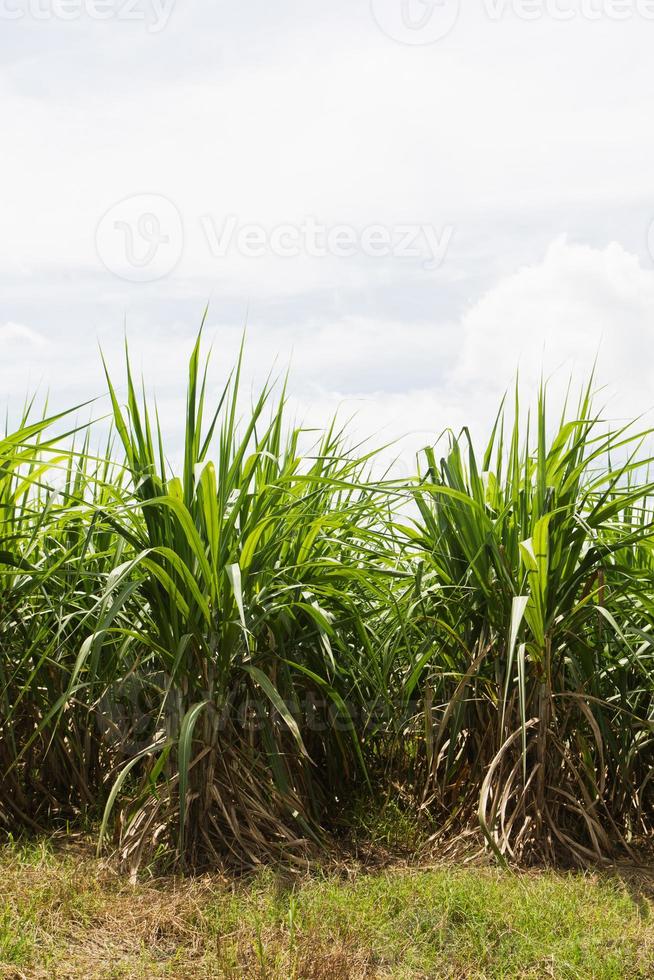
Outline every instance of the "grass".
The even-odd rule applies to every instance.
[[[192,878],[142,879],[134,886],[91,856],[86,846],[57,850],[47,843],[5,846],[0,853],[3,910],[0,916],[0,976],[8,978],[173,978],[202,977],[303,978],[481,978],[649,978],[654,970],[654,905],[634,876],[625,879],[597,874],[541,872],[518,873],[480,867],[387,868],[372,875],[355,866],[309,875],[283,875],[267,870],[241,880],[209,875]]]

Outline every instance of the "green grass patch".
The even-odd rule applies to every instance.
[[[214,875],[188,879],[141,880],[133,886],[85,853],[57,852],[42,844],[24,848],[9,844],[0,853],[3,899],[0,915],[0,977],[112,978],[195,977],[327,978],[544,978],[648,978],[654,974],[654,926],[651,901],[642,885],[615,876],[549,872],[515,873],[480,867],[392,868],[374,874],[356,870],[296,877],[267,870],[254,877],[234,880]]]

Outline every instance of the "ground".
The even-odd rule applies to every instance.
[[[189,879],[151,877],[146,871],[135,885],[95,858],[87,847],[9,843],[0,848],[0,978],[56,978],[60,980],[99,978],[242,978],[340,980],[360,978],[654,978],[654,902],[646,874],[514,872],[476,866],[394,866],[372,872],[349,866],[292,878],[269,870],[238,881],[217,875]]]

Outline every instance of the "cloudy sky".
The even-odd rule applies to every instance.
[[[228,366],[247,322],[249,376],[255,380],[292,358],[292,395],[302,417],[314,422],[341,404],[361,428],[421,443],[447,426],[468,422],[481,431],[519,365],[526,385],[544,371],[582,376],[597,353],[611,411],[619,416],[647,411],[654,403],[654,204],[653,49],[654,2],[647,0],[325,0],[0,0],[0,202],[0,401],[12,404],[37,387],[62,406],[103,392],[97,344],[118,366],[124,326],[175,439],[186,354],[206,303],[211,303],[207,326],[218,374]]]

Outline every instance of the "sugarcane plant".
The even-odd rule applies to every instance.
[[[649,502],[652,489],[640,447],[649,434],[624,425],[612,430],[594,413],[591,382],[574,413],[564,413],[557,427],[550,429],[544,386],[539,393],[534,423],[523,434],[518,396],[508,433],[503,406],[483,457],[477,458],[467,429],[458,437],[450,436],[447,454],[438,462],[434,450],[426,450],[424,471],[415,495],[420,514],[412,533],[424,584],[419,607],[436,622],[437,654],[424,670],[430,739],[423,803],[434,805],[465,823],[475,810],[489,846],[499,855],[527,861],[554,860],[562,854],[579,861],[609,857],[651,829],[654,648],[652,633],[652,514]]]
[[[594,407],[592,378],[574,407],[553,418],[544,385],[530,413],[515,399],[503,402],[484,451],[478,454],[467,428],[422,451],[414,477],[400,480],[381,472],[374,448],[348,442],[348,428],[332,421],[319,433],[290,420],[284,379],[268,381],[248,400],[242,384],[243,349],[225,385],[214,391],[199,333],[189,361],[183,446],[168,443],[154,400],[136,383],[126,347],[124,384],[106,372],[110,417],[79,425],[73,412],[35,418],[33,403],[0,441],[0,827],[9,833],[81,826],[132,872],[154,855],[184,869],[229,863],[240,868],[271,860],[304,866],[347,829],[349,813],[389,801],[429,828],[431,847],[475,840],[501,861],[593,863],[632,853],[654,833],[654,485],[649,476],[649,430],[633,425],[610,426]]]
[[[190,360],[183,458],[178,476],[169,467],[159,420],[139,398],[127,359],[127,410],[123,410],[108,375],[115,425],[124,448],[134,499],[116,524],[130,555],[107,584],[113,594],[136,579],[142,610],[137,639],[142,663],[160,694],[150,711],[151,742],[117,774],[105,814],[104,833],[113,807],[129,783],[133,794],[122,801],[119,845],[123,859],[133,864],[161,838],[173,845],[179,861],[197,864],[226,855],[249,866],[272,854],[300,862],[316,839],[339,790],[350,779],[365,778],[365,762],[346,702],[357,688],[357,637],[366,633],[365,614],[379,603],[376,582],[380,575],[371,559],[378,530],[374,492],[365,480],[366,458],[344,452],[341,432],[332,425],[311,451],[300,453],[304,430],[286,426],[284,390],[274,405],[270,383],[254,400],[243,423],[239,416],[241,359],[208,417],[206,364],[201,368],[199,336]]]

